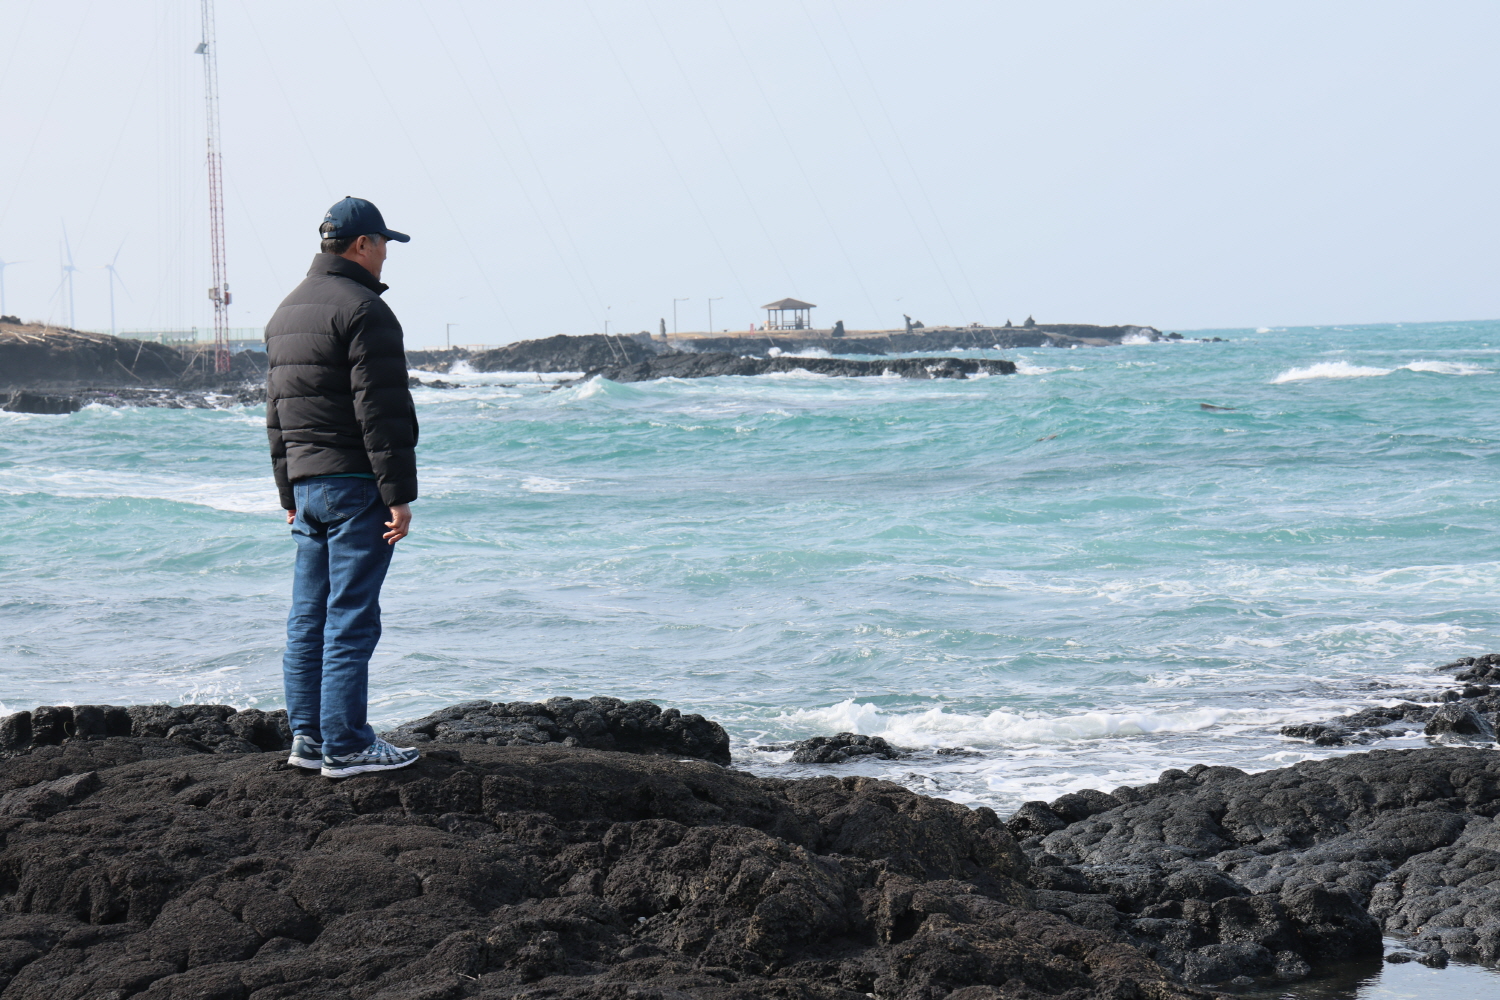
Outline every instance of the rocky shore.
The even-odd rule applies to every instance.
[[[559,386],[573,385],[597,376],[624,383],[670,378],[698,378],[724,376],[749,376],[797,371],[844,377],[875,377],[891,375],[912,379],[965,379],[974,375],[989,374],[1008,375],[1017,372],[1016,364],[1008,360],[959,358],[908,358],[873,361],[862,361],[844,358],[795,357],[785,356],[762,358],[725,353],[691,353],[683,352],[648,357],[627,365],[605,366],[586,371],[583,377],[559,382]]]
[[[265,353],[241,352],[232,355],[230,372],[214,372],[212,355],[155,343],[16,322],[9,316],[0,322],[0,411],[45,414],[67,414],[91,404],[172,408],[207,408],[264,401]]]
[[[479,352],[459,348],[408,351],[408,364],[412,370],[446,374],[461,365],[478,372],[580,373],[620,381],[764,374],[800,370],[845,377],[896,375],[906,378],[966,378],[979,374],[1013,374],[1016,366],[1008,360],[926,357],[863,361],[835,355],[880,355],[929,351],[1040,346],[1109,346],[1129,338],[1166,339],[1152,327],[1092,327],[1066,325],[1029,328],[945,328],[889,333],[876,338],[796,339],[787,337],[679,339],[668,343],[645,335],[620,337],[558,335]],[[235,352],[229,373],[214,373],[211,355],[155,343],[15,322],[8,316],[0,320],[0,411],[66,415],[89,405],[195,408],[254,404],[264,400],[265,353],[252,351]],[[431,387],[449,388],[442,380],[417,383]]]
[[[462,705],[401,728],[427,737],[417,766],[335,782],[284,764],[285,718],[219,706],[45,709],[10,717],[0,727],[9,756],[0,772],[0,983],[5,1000],[140,996],[154,998],[660,998],[1029,998],[1203,998],[1119,936],[1034,907],[1027,860],[998,817],[868,779],[788,781],[755,777],[708,762],[725,746],[708,720],[612,699],[555,699],[541,705]],[[608,737],[625,751],[590,748]]]
[[[1180,334],[1164,335],[1153,327],[1131,326],[1103,327],[1073,324],[1020,327],[931,328],[838,338],[824,337],[792,337],[774,334],[747,336],[657,338],[647,334],[623,336],[559,336],[523,341],[480,353],[456,348],[439,351],[408,351],[408,361],[412,369],[446,373],[461,363],[478,372],[523,372],[556,373],[622,371],[640,366],[673,363],[694,370],[684,358],[694,355],[720,355],[769,362],[781,355],[881,355],[980,349],[1004,349],[1038,347],[1104,347],[1137,340],[1148,341],[1182,339]],[[799,357],[804,362],[842,359]],[[929,363],[937,359],[904,359]]]
[[[1429,748],[1365,751],[1251,775],[1225,766],[1171,770],[1149,785],[1075,792],[1002,818],[866,777],[770,778],[733,770],[727,733],[709,719],[643,703],[601,697],[508,703],[469,701],[399,726],[386,735],[423,753],[413,768],[333,782],[283,763],[290,738],[284,714],[218,706],[42,707],[0,721],[0,997],[447,998],[946,998],[1192,998],[1295,982],[1334,962],[1381,962],[1383,934],[1404,939],[1386,961],[1500,963],[1500,759],[1490,735],[1437,726]],[[905,754],[879,738],[844,734],[775,747],[817,765]],[[1490,694],[1462,690],[1417,707],[1445,719],[1456,705],[1483,718]],[[1500,673],[1500,654],[1449,665],[1470,689]]]

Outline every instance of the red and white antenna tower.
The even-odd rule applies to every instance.
[[[231,302],[226,265],[223,195],[214,19],[212,0],[202,0],[202,40],[195,51],[203,57],[207,122],[206,132],[210,235],[213,285],[208,292],[214,306],[215,369],[216,373],[227,373],[230,368],[227,309]]]

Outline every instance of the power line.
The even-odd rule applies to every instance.
[[[796,295],[797,285],[779,252],[779,245],[767,228],[737,169],[700,99],[691,79],[684,70],[668,37],[648,0],[642,0],[675,66],[703,119],[706,127],[723,157],[731,175],[736,182],[756,222],[783,272],[791,292]]]
[[[552,227],[547,224],[521,178],[483,107],[475,95],[460,67],[448,49],[445,41],[432,20],[430,10],[423,4],[421,8],[434,35],[490,135],[502,160],[510,171],[523,198],[532,212],[552,247],[564,271],[575,288],[581,302],[593,322],[597,324],[598,318],[581,284],[576,278],[555,238]]]
[[[720,8],[720,12],[730,36],[748,71],[748,75],[758,91],[782,137],[785,147],[802,176],[810,195],[857,284],[866,300],[874,319],[878,319],[879,313],[872,298],[822,202],[812,181],[774,107],[756,75],[754,65],[745,52],[724,10]]]
[[[974,300],[982,320],[986,311],[970,280],[961,258],[956,251],[939,215],[929,197],[899,131],[891,117],[867,68],[839,9],[837,0],[830,0],[830,5],[834,11],[872,96],[891,132],[933,220],[971,296]]]
[[[509,102],[505,88],[501,86],[484,46],[480,44],[478,48],[480,56],[502,105],[505,109],[528,160],[538,180],[567,243],[576,258],[593,295],[595,306],[602,305],[604,300],[593,280],[585,259],[577,245],[547,181],[547,175],[537,161],[518,118]],[[469,30],[469,37],[477,38],[478,34],[464,6],[460,4],[459,9]],[[591,308],[590,319],[598,322]]]
[[[294,104],[290,100],[279,76],[276,71],[275,63],[263,41],[250,11],[250,6],[241,0],[240,7],[253,36],[264,57],[267,68],[281,95],[290,117],[308,153],[313,166],[325,188],[325,193],[329,198],[336,197],[334,187],[328,181],[321,168],[321,164],[302,126]]]
[[[463,242],[471,260],[480,272],[481,277],[514,336],[519,337],[520,332],[512,320],[490,278],[488,270],[479,264],[479,259],[468,237],[442,194],[442,188],[437,182],[405,124],[397,112],[382,82],[382,73],[377,71],[370,74],[393,120],[401,131],[428,180],[434,195],[443,207],[455,231]],[[336,1],[330,5],[344,25],[346,32],[351,39],[355,36],[352,28]]]
[[[121,126],[111,152],[101,176],[99,186],[80,234],[81,244],[87,237],[96,211],[114,163],[132,118],[151,65],[160,43],[160,38],[158,34],[153,40],[151,48],[142,64],[141,74],[127,110],[121,119]]]
[[[748,308],[753,309],[752,300],[685,177],[672,152],[650,114],[623,63],[619,58],[590,1],[585,0],[585,4],[606,46],[646,120],[683,187],[684,191],[728,270],[738,286]]]
[[[880,146],[876,141],[841,73],[834,58],[804,2],[798,2],[810,26],[841,89],[886,175],[892,188],[906,213],[933,267],[961,316],[964,309],[948,280],[946,273],[939,263],[900,186],[886,161]]]
[[[7,198],[4,208],[0,210],[0,230],[3,230],[3,225],[17,192],[21,187],[20,181],[24,176],[43,129],[52,121],[51,111],[63,82],[68,76],[68,70],[85,25],[90,19],[94,5],[94,0],[90,0],[79,22],[67,54],[62,64],[55,86],[41,117],[31,142],[16,174],[17,182]]]

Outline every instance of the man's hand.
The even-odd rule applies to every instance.
[[[389,544],[393,545],[409,533],[411,518],[411,510],[409,504],[401,504],[390,507],[391,521],[385,522],[385,526],[392,529],[382,536]]]
[[[289,525],[294,523],[297,512],[294,508],[293,510],[287,510],[286,513],[287,522]]]

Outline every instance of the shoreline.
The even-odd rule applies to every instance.
[[[258,926],[245,898],[242,854],[223,858],[219,875],[193,864],[171,879],[154,917],[135,916],[117,875],[78,927],[122,920],[138,954],[163,954],[161,921],[185,940],[149,995],[186,996],[183,990],[252,988],[295,955],[300,969],[351,985],[354,972],[323,949],[347,937],[349,920],[398,927],[426,895],[431,875],[399,899],[385,900],[373,870],[339,891],[373,896],[358,914],[317,902],[316,843],[358,844],[357,831],[428,830],[395,854],[397,867],[414,865],[435,836],[459,866],[435,885],[470,902],[437,940],[381,958],[381,983],[451,989],[443,996],[611,996],[621,977],[698,997],[751,996],[731,990],[757,981],[828,998],[927,996],[999,997],[993,986],[1054,976],[1063,953],[1102,955],[1069,973],[1069,996],[1207,998],[1206,990],[1290,989],[1340,968],[1373,976],[1381,963],[1500,962],[1500,842],[1500,757],[1454,724],[1494,695],[1450,687],[1421,708],[1440,746],[1363,751],[1256,772],[1198,764],[1143,785],[1073,792],[1002,817],[867,777],[776,777],[735,770],[721,725],[646,702],[556,698],[541,703],[469,701],[400,725],[386,735],[419,746],[424,758],[412,769],[333,782],[292,773],[279,756],[291,739],[282,714],[215,706],[49,707],[0,719],[0,868],[18,873],[0,901],[0,949],[23,927],[35,956],[18,968],[23,997],[55,987],[34,917],[47,913],[59,942],[58,913],[82,913],[63,883],[41,877],[65,858],[42,844],[57,825],[90,831],[133,795],[131,809],[169,827],[185,820],[249,832],[261,812],[294,817],[281,802],[316,802],[329,832],[254,863],[269,907],[295,907],[290,937]],[[698,837],[720,846],[670,863],[672,885],[696,885],[689,897],[663,898],[650,886],[662,861],[633,860],[631,845],[647,830],[673,829],[669,852]],[[539,873],[521,896],[486,908],[471,902],[497,889],[475,866],[499,843],[524,852]],[[808,764],[903,754],[881,739],[841,734],[784,746]],[[726,849],[740,872],[772,860],[777,890],[744,898],[721,873]],[[1474,680],[1500,666],[1497,654],[1447,665]],[[72,836],[68,858],[107,849],[87,832]],[[556,831],[534,842],[515,825],[526,815]],[[87,965],[115,977],[131,947]],[[211,914],[212,932],[182,923],[188,911]],[[233,956],[212,951],[225,934],[244,940]],[[746,806],[769,794],[786,806]]]

